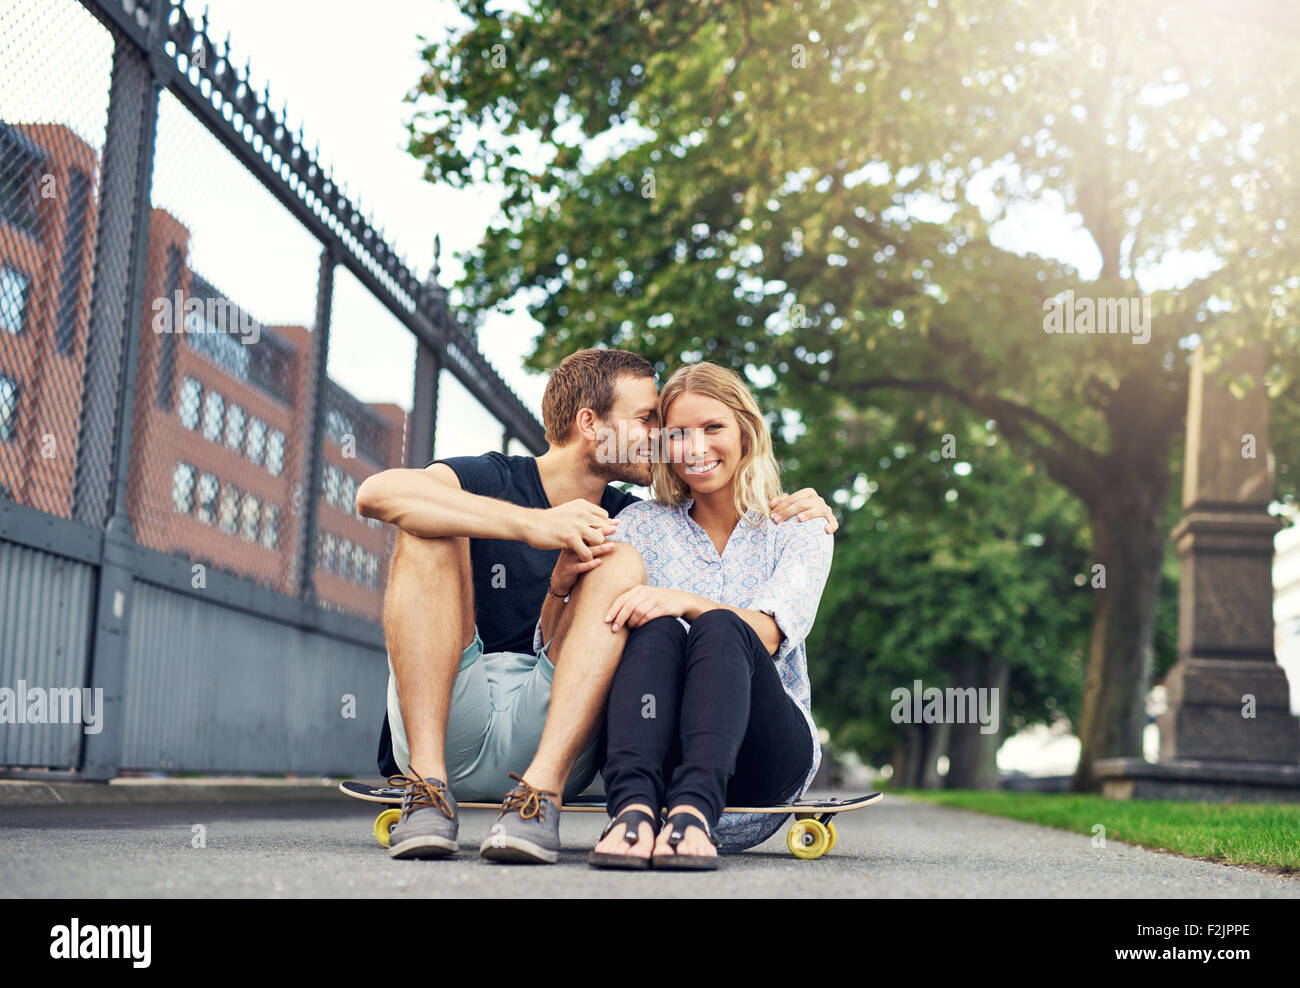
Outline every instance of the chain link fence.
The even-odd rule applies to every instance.
[[[101,413],[83,429],[83,389],[97,248],[126,255],[128,243],[97,244],[102,158],[105,143],[114,42],[109,32],[75,0],[6,0],[0,7],[0,246],[0,497],[64,518],[75,516],[78,473],[107,463],[114,425]],[[103,511],[90,510],[86,519],[102,525]]]
[[[282,593],[296,594],[303,490],[308,464],[303,438],[310,433],[309,379],[320,245],[171,93],[162,93],[159,106],[130,478],[129,512],[138,543],[191,560],[194,587],[201,590],[210,566]]]
[[[283,596],[313,598],[323,608],[379,621],[393,533],[355,513],[355,490],[369,474],[439,454],[479,452],[458,441],[467,423],[540,452],[541,426],[486,362],[445,303],[442,290],[411,272],[253,85],[249,72],[174,0],[8,0],[0,10],[0,381],[0,498],[103,529],[115,512],[127,515],[136,544],[189,563],[190,594],[201,594],[214,570]],[[426,399],[413,426],[418,341],[424,349],[422,394],[439,395],[447,436],[434,435],[435,408]],[[106,147],[113,146],[116,119],[119,180],[109,194],[101,188]],[[96,321],[97,276],[106,270],[114,283]],[[123,162],[122,147],[140,157]]]
[[[356,490],[365,478],[384,469],[406,466],[407,435],[416,357],[415,341],[404,327],[349,271],[338,271],[334,280],[324,426],[320,455],[323,470],[318,506],[317,547],[313,577],[317,601],[323,607],[350,612],[377,621],[382,617],[382,601],[394,531],[379,521],[360,517],[355,508]]]

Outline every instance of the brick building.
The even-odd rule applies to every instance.
[[[306,405],[311,333],[305,326],[264,326],[188,265],[190,231],[167,211],[151,210],[127,507],[139,544],[230,572],[282,593],[294,594],[304,493],[304,443],[311,430]],[[95,151],[64,127],[0,125],[0,478],[0,494],[66,518],[71,510],[78,439],[97,212]],[[364,404],[330,380],[325,397],[326,420],[315,587],[322,604],[380,619],[387,534],[381,524],[355,514],[355,489],[370,473],[405,462],[406,412],[393,404]],[[53,174],[56,195],[40,196]]]
[[[97,158],[93,150],[68,129],[59,125],[7,125],[0,121],[0,494],[65,518],[71,513],[95,239]]]

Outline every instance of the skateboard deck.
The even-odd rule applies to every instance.
[[[835,814],[861,809],[883,799],[883,794],[877,792],[849,798],[824,800],[803,800],[775,806],[746,806],[724,807],[723,813],[738,814],[792,814],[797,818],[787,831],[787,846],[796,857],[806,859],[820,857],[836,845],[836,830],[832,819]],[[404,789],[349,780],[340,783],[339,790],[349,797],[388,806],[374,822],[374,835],[381,845],[388,847],[388,832],[398,821]],[[563,812],[607,813],[607,804],[598,797],[580,797],[561,806]],[[464,802],[456,804],[459,809],[477,809],[500,810],[500,803]]]
[[[774,806],[748,806],[724,807],[723,813],[794,813],[833,814],[862,808],[884,798],[880,792],[844,799],[820,800],[805,800]],[[404,791],[401,787],[377,786],[357,781],[343,781],[338,788],[344,794],[361,800],[392,805],[401,805]],[[607,806],[604,800],[597,797],[580,797],[561,805],[564,812],[607,812]],[[500,802],[458,802],[458,808],[500,810]]]

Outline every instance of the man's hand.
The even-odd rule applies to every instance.
[[[626,590],[616,598],[605,617],[605,621],[611,624],[611,631],[616,632],[624,625],[630,628],[636,628],[658,617],[665,616],[681,617],[685,615],[695,600],[694,595],[680,590],[640,585]]]
[[[550,509],[534,509],[524,534],[524,541],[533,548],[570,550],[583,562],[589,562],[594,558],[590,547],[604,543],[606,535],[616,530],[617,522],[611,519],[602,507],[580,498]]]
[[[772,520],[779,523],[783,520],[794,517],[801,521],[819,517],[827,519],[826,532],[833,534],[838,528],[838,522],[829,506],[817,492],[811,488],[805,488],[794,493],[772,499],[769,504]]]
[[[553,573],[550,583],[550,589],[557,595],[566,596],[570,593],[579,576],[597,567],[600,563],[600,557],[613,551],[617,543],[608,541],[589,548],[593,558],[584,562],[574,551],[566,548],[562,551]],[[611,526],[604,534],[612,534],[614,529],[612,521]]]

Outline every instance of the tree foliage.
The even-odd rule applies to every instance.
[[[464,307],[476,312],[522,302],[543,327],[528,362],[544,369],[581,345],[629,346],[667,368],[703,356],[747,370],[765,405],[800,436],[783,450],[793,474],[847,496],[875,450],[912,439],[879,434],[923,406],[997,436],[998,463],[949,479],[935,463],[923,490],[951,480],[957,505],[914,504],[882,519],[884,501],[848,510],[829,599],[859,600],[858,633],[902,648],[840,572],[870,572],[910,600],[907,624],[928,648],[974,647],[1024,608],[1039,608],[1022,650],[1064,633],[1052,593],[1078,546],[1063,534],[1079,523],[1112,570],[1109,597],[1091,594],[1090,691],[1080,715],[1086,758],[1136,753],[1139,706],[1148,684],[1186,405],[1188,352],[1200,342],[1216,361],[1248,341],[1266,347],[1278,496],[1293,500],[1300,453],[1300,240],[1295,233],[1300,192],[1294,97],[1300,82],[1295,14],[1212,2],[1025,0],[707,0],[687,5],[650,0],[535,1],[521,14],[466,3],[466,29],[424,51],[429,65],[414,94],[411,149],[437,183],[500,183],[502,219],[465,259]],[[1126,334],[1046,334],[1044,309],[1065,294],[1151,301],[1150,342]],[[1096,251],[1095,278],[1058,259],[1054,244],[1018,254],[997,238],[1000,219],[1029,224],[1035,203],[1064,208]],[[1028,465],[1075,497],[1074,508],[1047,492],[1026,499],[996,534],[977,525],[985,481],[1025,492],[1017,471]],[[1030,522],[1055,548],[1028,553],[1021,543]],[[898,576],[907,564],[941,590]],[[940,617],[943,596],[960,602],[959,616]]]

